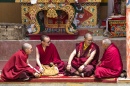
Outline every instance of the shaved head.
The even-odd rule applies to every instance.
[[[45,38],[49,38],[50,37],[46,35],[42,35],[40,39],[41,41],[45,41]]]
[[[111,40],[107,38],[105,39],[103,39],[102,42],[104,44],[110,45],[111,44]]]
[[[84,36],[85,39],[88,39],[90,36],[92,39],[92,35],[90,33],[86,33]]]
[[[108,38],[102,40],[102,45],[104,49],[107,49],[108,46],[111,45],[112,41],[111,43],[111,40]]]
[[[22,46],[22,50],[26,51],[24,50],[32,47],[32,45],[28,43],[24,43]]]
[[[92,35],[90,33],[86,33],[84,36],[84,40],[86,45],[88,46],[92,43],[93,39]]]

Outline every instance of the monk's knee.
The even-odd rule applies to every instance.
[[[88,77],[92,75],[93,75],[94,71],[94,67],[92,65],[88,65],[88,66],[84,68],[84,76]]]
[[[84,71],[88,71],[89,72],[90,71],[94,71],[94,67],[91,65],[86,65],[88,66],[84,68]]]
[[[96,68],[95,72],[94,73],[95,78],[102,78],[100,77],[101,69],[100,68]]]

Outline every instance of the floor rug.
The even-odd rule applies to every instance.
[[[85,77],[73,76],[68,76],[59,75],[55,76],[43,76],[40,78],[34,78],[28,81],[25,82],[51,82],[49,83],[54,82],[59,82],[57,83],[62,82],[71,82],[78,83],[81,82],[79,83],[83,82],[81,83],[90,82],[97,82],[110,83],[116,83],[117,82],[117,78],[111,78],[99,79],[95,79],[94,76],[89,77]],[[0,82],[3,82],[1,78],[0,77]],[[17,81],[12,81],[15,82],[19,82]]]

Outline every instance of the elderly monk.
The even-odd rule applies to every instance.
[[[50,65],[50,63],[54,63],[54,65],[56,65],[58,67],[59,71],[59,73],[63,73],[64,71],[64,66],[65,66],[63,61],[61,60],[57,50],[54,44],[52,43],[51,42],[50,37],[46,35],[42,35],[41,38],[41,44],[38,44],[36,47],[36,61],[39,68],[38,68],[40,72],[43,72],[44,71],[42,65]]]
[[[33,68],[29,63],[28,59],[28,55],[31,54],[32,50],[32,46],[30,44],[26,43],[25,42],[22,46],[22,49],[18,51],[14,54],[13,54],[6,64],[5,65],[2,71],[1,75],[1,79],[5,81],[20,80],[25,81],[31,79],[29,78],[36,76],[34,77],[38,77],[39,75]]]
[[[93,40],[93,38],[91,34],[90,33],[86,33],[88,34],[85,34],[84,39],[84,41],[78,44],[71,54],[68,61],[67,68],[66,75],[78,75],[82,77],[87,77],[91,76],[94,72],[97,62],[98,64],[99,54],[99,48],[96,44],[92,42]]]
[[[111,78],[120,76],[121,73],[123,68],[121,57],[120,53],[117,47],[112,43],[111,44],[111,40],[109,39],[106,39],[102,40],[102,46],[103,46],[105,50],[103,56],[100,61],[96,68],[95,73],[95,77],[98,78]]]

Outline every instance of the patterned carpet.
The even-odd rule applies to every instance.
[[[51,82],[49,83],[54,82],[74,82],[76,83],[83,82],[81,83],[86,82],[98,82],[111,83],[117,83],[117,78],[111,78],[99,79],[95,79],[94,76],[89,77],[85,77],[73,76],[64,76],[60,74],[56,76],[43,76],[40,78],[34,78],[28,81],[25,82]],[[1,79],[0,77],[0,82],[3,82]],[[15,82],[20,82],[18,81],[12,81]]]

